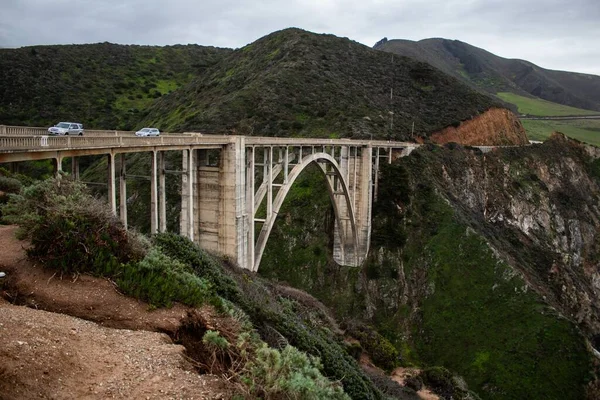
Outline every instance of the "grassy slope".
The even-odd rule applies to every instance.
[[[186,84],[194,77],[202,74],[206,67],[215,63],[231,50],[193,45],[159,46],[140,46],[101,43],[97,44],[25,47],[16,49],[0,49],[0,124],[46,126],[62,120],[74,120],[83,123],[86,128],[127,129],[139,127],[139,121],[148,106],[158,98]]]
[[[573,116],[598,115],[600,112],[596,111],[587,110],[571,107],[537,98],[532,98],[519,95],[509,92],[498,92],[496,96],[509,103],[515,104],[518,108],[518,113],[534,116]]]
[[[523,120],[521,121],[527,132],[528,137],[533,140],[544,140],[550,137],[553,132],[561,132],[570,137],[596,146],[600,146],[600,119],[596,120],[566,120],[562,121],[542,120]]]
[[[553,132],[561,132],[570,137],[581,141],[587,143],[600,146],[600,119],[596,120],[520,120],[527,132],[529,139],[542,141],[550,137]],[[539,98],[531,98],[508,92],[498,92],[498,97],[507,102],[516,105],[519,113],[535,116],[587,116],[600,114],[600,112],[580,109],[550,102]]]
[[[146,123],[165,126],[170,130],[202,130],[273,136],[370,137],[408,139],[413,121],[417,133],[422,135],[469,118],[499,103],[494,99],[470,89],[456,80],[423,63],[397,56],[392,63],[389,56],[352,41],[330,35],[319,35],[297,29],[287,29],[269,35],[233,53],[220,63],[209,69],[206,74],[175,93],[157,102],[146,119]],[[391,88],[395,96],[390,100]],[[393,125],[390,112],[394,112]]]

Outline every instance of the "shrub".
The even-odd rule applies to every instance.
[[[161,233],[153,236],[153,243],[165,254],[188,266],[199,276],[211,282],[217,293],[221,296],[233,302],[239,301],[240,297],[240,292],[234,280],[225,274],[221,265],[211,256],[201,249],[190,240],[188,238],[171,233]]]
[[[0,191],[8,193],[18,193],[20,190],[22,185],[21,185],[20,181],[14,178],[7,177],[3,176],[0,176]]]
[[[419,376],[424,384],[426,385],[437,394],[444,397],[454,397],[455,393],[455,389],[452,380],[452,375],[446,368],[440,367],[431,367],[423,370]]]
[[[211,353],[211,364],[209,367],[209,372],[212,374],[214,370],[215,363],[219,360],[221,365],[225,363],[224,359],[226,350],[230,347],[229,341],[223,337],[222,337],[218,331],[209,330],[203,335],[202,342],[205,346]]]
[[[113,272],[116,276],[119,287],[128,294],[145,301],[156,307],[171,306],[174,301],[191,306],[199,306],[206,302],[217,302],[211,285],[208,281],[193,274],[187,266],[162,254],[159,249],[153,248],[148,253],[144,259],[140,261],[124,265],[122,269]]]
[[[244,309],[256,324],[268,325],[286,338],[290,344],[302,351],[312,355],[318,355],[322,363],[323,374],[331,379],[339,380],[343,384],[344,392],[354,399],[382,399],[383,395],[362,372],[353,358],[346,352],[341,340],[337,340],[328,329],[324,329],[318,324],[314,324],[310,317],[306,317],[304,312],[298,311],[299,303],[286,298],[287,307],[265,287],[261,290],[257,290],[257,282],[253,281],[248,282],[245,277],[237,281],[241,283],[245,301],[242,305]]]
[[[318,358],[309,356],[292,346],[287,346],[281,351],[270,348],[264,343],[256,352],[255,357],[246,366],[245,370],[242,374],[242,378],[249,386],[251,395],[257,398],[272,399],[277,398],[300,399],[349,399],[342,389],[340,385],[331,382],[320,373],[321,364]]]
[[[384,337],[374,329],[362,324],[352,323],[354,324],[348,324],[347,333],[358,340],[363,348],[371,357],[374,363],[378,366],[389,371],[398,366],[400,360],[400,356],[396,348]]]
[[[105,203],[91,196],[83,184],[60,177],[36,183],[23,189],[19,195],[11,194],[8,203],[2,207],[3,221],[20,225],[20,237],[31,239],[32,246],[28,249],[28,255],[37,259],[48,266],[59,269],[64,272],[83,272],[106,273],[115,269],[122,263],[137,261],[144,256],[144,244],[135,243],[136,237],[129,234]]]

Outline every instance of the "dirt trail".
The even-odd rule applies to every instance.
[[[0,298],[0,399],[48,398],[57,399],[83,398],[88,399],[227,399],[230,393],[227,382],[215,376],[197,374],[185,356],[183,347],[172,343],[166,332],[175,332],[188,309],[181,306],[149,312],[145,304],[119,294],[110,281],[86,276],[58,277],[27,261],[24,250],[26,243],[14,239],[15,226],[0,226],[0,270],[8,274],[0,284],[3,297],[31,307],[13,305]],[[37,310],[30,308],[35,307],[56,312]]]

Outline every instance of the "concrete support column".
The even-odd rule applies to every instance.
[[[285,148],[284,161],[283,159],[284,165],[284,169],[283,167],[284,173],[284,179],[283,183],[286,184],[288,183],[289,162],[289,146],[286,146]]]
[[[114,154],[107,154],[108,168],[108,201],[110,205],[112,213],[116,216],[116,196],[115,173],[116,168],[115,163],[115,158]]]
[[[361,148],[360,192],[358,198],[359,202],[356,206],[356,225],[358,237],[359,254],[357,259],[358,265],[362,264],[367,255],[370,245],[371,226],[372,198],[373,185],[372,178],[373,169],[372,158],[373,148],[369,145]]]
[[[158,231],[158,185],[157,181],[158,176],[157,169],[158,171],[157,160],[157,151],[153,150],[151,153],[151,217],[151,234],[156,234]]]
[[[349,166],[348,162],[349,154],[349,146],[342,146],[340,150],[340,171],[342,175],[346,182],[350,182],[349,179],[350,174],[349,173]]]
[[[182,178],[181,201],[180,234],[187,237],[192,241],[196,241],[195,228],[194,203],[197,198],[196,194],[194,192],[194,188],[196,184],[196,153],[194,149],[183,150],[182,157]]]
[[[158,218],[159,222],[159,232],[166,232],[166,227],[167,223],[166,216],[166,193],[165,170],[165,151],[158,152],[158,168],[159,190],[159,214]]]
[[[189,238],[189,232],[188,225],[189,217],[188,212],[189,190],[188,181],[189,177],[188,162],[188,150],[182,150],[182,166],[181,189],[181,200],[180,223],[180,230],[179,234],[182,236],[185,236]]]
[[[220,161],[219,182],[220,199],[218,228],[219,232],[219,252],[232,258],[242,268],[248,268],[247,261],[247,250],[249,245],[245,232],[244,215],[246,211],[246,172],[245,149],[245,137],[236,137],[234,142],[224,147],[221,153]]]
[[[61,157],[60,154],[55,158],[53,160],[53,172],[55,177],[60,177],[60,173],[62,172],[62,155]]]
[[[379,171],[380,153],[380,149],[379,147],[375,149],[375,156],[374,177],[374,192],[373,196],[375,201],[377,200],[378,192],[378,187]]]
[[[266,219],[268,220],[272,218],[273,210],[273,147],[269,146],[266,150],[265,157],[265,162],[267,170],[266,183],[267,181],[267,212]]]
[[[193,242],[195,239],[195,222],[194,205],[194,201],[196,197],[194,191],[195,182],[196,178],[196,161],[195,152],[192,148],[188,151],[187,164],[188,177],[187,184],[187,194],[188,192],[187,210],[188,218],[189,218],[187,226],[188,232],[188,236]]]
[[[335,195],[333,200],[338,211],[338,214],[341,219],[336,218],[334,229],[334,239],[333,252],[334,260],[341,265],[346,265],[351,264],[355,253],[355,245],[351,222],[349,218],[349,210],[346,198],[341,190],[340,178],[348,184],[350,175],[349,170],[349,155],[350,151],[348,146],[342,146],[340,149],[340,158],[339,167],[341,177],[333,176],[327,178],[332,180],[332,187]],[[351,187],[349,195],[352,195]]]
[[[246,204],[246,238],[245,240],[247,248],[246,264],[246,268],[255,272],[254,264],[255,250],[255,214],[256,210],[254,205],[255,199],[255,148],[251,147],[246,150],[246,196],[245,200]],[[286,171],[286,181],[287,179],[287,169]]]
[[[80,177],[79,158],[80,157],[73,156],[71,159],[72,163],[71,168],[71,173],[73,180],[78,181]]]
[[[128,225],[127,222],[127,200],[126,177],[126,154],[122,152],[119,156],[120,162],[119,182],[120,186],[119,197],[119,207],[120,211],[119,213],[120,219],[126,229]]]

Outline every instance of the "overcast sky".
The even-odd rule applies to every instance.
[[[417,40],[433,37],[457,39],[485,49],[502,57],[525,59],[545,68],[581,72],[600,75],[600,0],[302,0],[167,0],[0,0],[0,47],[16,47],[41,44],[59,44],[108,42],[124,44],[141,44],[158,45],[195,43],[222,47],[239,48],[271,32],[289,27],[297,27],[319,33],[328,33],[346,37],[371,47],[382,37]]]

